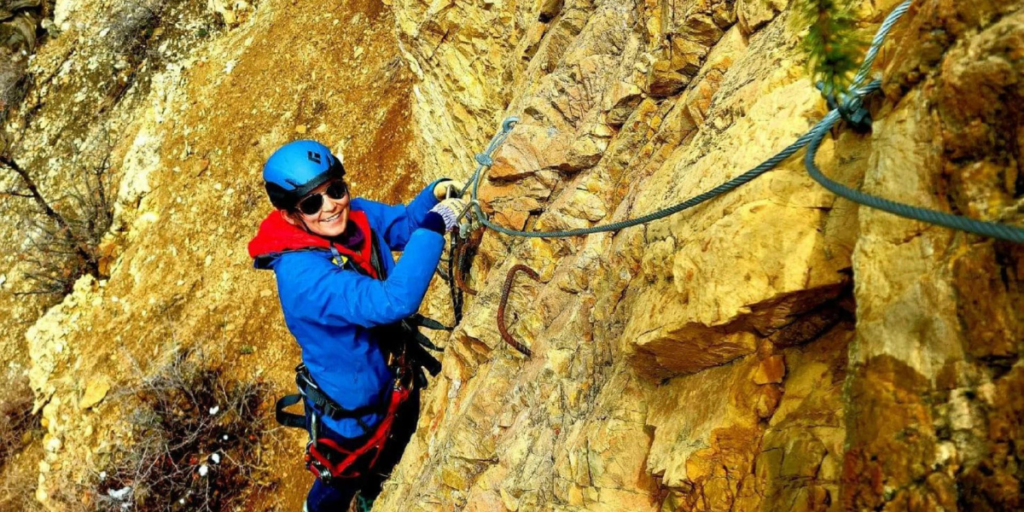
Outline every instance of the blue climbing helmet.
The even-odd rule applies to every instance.
[[[301,198],[330,179],[341,178],[345,175],[345,170],[340,160],[323,144],[310,140],[299,140],[283,145],[268,158],[263,168],[263,177],[266,189],[272,204],[278,209],[293,209]]]

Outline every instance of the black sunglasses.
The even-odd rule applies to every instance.
[[[297,207],[299,211],[306,215],[313,215],[320,211],[323,205],[323,194],[334,200],[340,200],[348,194],[348,187],[343,181],[339,180],[331,183],[322,194],[318,193],[310,195],[298,203]]]

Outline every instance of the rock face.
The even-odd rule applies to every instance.
[[[397,202],[422,187],[410,141],[410,73],[401,64],[388,13],[377,2],[353,1],[325,6],[317,3],[263,2],[254,10],[246,2],[66,2],[56,4],[55,21],[63,30],[40,47],[28,70],[35,84],[4,127],[15,160],[33,175],[47,198],[73,191],[82,171],[104,171],[115,219],[103,245],[103,275],[79,278],[69,296],[54,298],[32,294],[33,231],[23,226],[41,216],[26,199],[0,194],[5,221],[0,228],[0,353],[4,361],[0,389],[12,378],[28,375],[47,435],[25,456],[0,467],[0,510],[22,510],[13,504],[32,500],[31,510],[96,510],[99,472],[111,469],[123,449],[132,447],[139,385],[180,353],[189,352],[225,369],[225,379],[272,382],[274,395],[292,391],[298,349],[282,321],[272,273],[255,272],[244,247],[270,209],[259,173],[263,161],[281,144],[299,138],[318,138],[344,156],[352,188],[373,199]],[[261,454],[281,483],[263,508],[297,509],[310,483],[300,463],[301,433],[280,431],[267,439]],[[31,486],[8,487],[8,473],[20,474],[32,471]],[[19,186],[7,169],[0,169],[0,191]],[[377,83],[391,93],[382,96],[366,94],[367,83]],[[233,11],[237,25],[224,21]],[[311,33],[310,26],[332,27]]]
[[[6,0],[0,3],[0,49],[9,50],[10,54],[25,53],[32,53],[36,46],[37,40],[37,29],[44,16],[43,0]]]
[[[386,510],[711,510],[1016,509],[1021,505],[1020,403],[1008,389],[1021,388],[1022,299],[1020,287],[1024,250],[1013,245],[922,225],[838,200],[809,180],[800,162],[795,159],[734,192],[680,215],[616,233],[564,240],[522,240],[487,232],[471,279],[481,294],[469,301],[462,325],[448,341],[444,378],[437,381],[417,439],[382,503]],[[422,78],[416,119],[436,154],[425,163],[429,176],[464,167],[506,114],[523,118],[500,149],[480,193],[486,210],[505,226],[541,230],[583,227],[635,217],[702,192],[756,165],[802,135],[825,112],[796,52],[783,1],[564,2],[554,15],[548,6],[507,3],[437,6],[412,0],[395,3],[407,55]],[[838,129],[818,157],[828,175],[888,198],[1020,225],[1023,186],[1018,159],[1024,15],[1021,2],[958,3],[918,1],[897,28],[877,69],[885,78],[885,95],[873,104],[874,128],[869,136]],[[497,288],[517,262],[539,270],[543,283],[518,285],[511,295],[512,333],[534,351],[528,360],[502,344],[494,328]],[[864,7],[864,17],[879,22],[898,2],[888,1]],[[439,293],[429,309],[443,313],[447,304]]]
[[[51,78],[16,119],[26,165],[51,173],[44,184],[57,187],[71,155],[99,133],[113,132],[118,198],[106,279],[80,279],[73,293],[47,311],[17,305],[17,319],[0,319],[0,352],[28,373],[47,428],[35,497],[48,510],[68,510],[88,500],[65,493],[89,488],[91,476],[131,434],[119,419],[132,405],[124,392],[177,350],[202,348],[246,376],[258,375],[287,391],[297,353],[279,315],[271,275],[252,273],[242,249],[266,209],[257,168],[272,149],[287,140],[313,135],[345,153],[354,188],[375,199],[400,201],[437,176],[466,177],[503,117],[520,117],[479,188],[483,208],[499,225],[540,231],[577,228],[633,218],[674,204],[747,171],[807,132],[828,110],[808,77],[784,0],[464,2],[344,2],[329,9],[306,2],[266,0],[258,3],[211,1],[205,9],[180,11],[180,33],[167,25],[162,67],[119,68],[86,42],[103,9],[91,2],[58,2],[54,21],[69,31],[41,47],[32,72]],[[656,511],[1017,510],[1024,506],[1024,247],[897,218],[838,199],[809,178],[800,159],[795,157],[736,191],[662,220],[612,233],[565,239],[519,239],[486,231],[473,261],[464,316],[456,331],[433,339],[445,348],[442,371],[425,394],[419,429],[374,510],[452,511]],[[875,70],[885,85],[870,102],[874,124],[868,135],[840,127],[825,139],[817,163],[832,178],[886,198],[1023,226],[1024,1],[917,0],[890,37]],[[298,509],[308,480],[297,463],[302,437],[281,435],[266,454],[266,465],[282,468],[279,500],[263,508]],[[509,333],[533,351],[527,358],[503,342],[496,320],[505,275],[517,263],[538,271],[540,281],[516,280],[504,313]],[[452,322],[447,287],[437,282],[421,312]],[[899,2],[864,2],[859,13],[874,28]],[[0,279],[1,304],[16,304],[23,282],[13,270]],[[305,71],[270,81],[266,73],[299,65]],[[16,249],[21,238],[5,226],[0,243]],[[191,39],[205,26],[219,27],[208,41]],[[73,74],[94,65],[114,73]]]

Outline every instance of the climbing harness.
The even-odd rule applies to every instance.
[[[377,406],[370,406],[353,409],[346,409],[325,394],[315,382],[304,365],[300,364],[296,369],[296,382],[299,393],[280,398],[275,407],[275,420],[283,426],[308,429],[309,437],[304,458],[308,470],[325,483],[340,478],[358,478],[374,467],[390,434],[397,411],[407,400],[411,393],[411,387],[403,383],[400,376],[390,388],[387,401]],[[356,449],[345,449],[331,439],[320,436],[321,415],[337,420],[344,419],[354,419],[366,433],[371,433],[367,441]],[[308,416],[308,425],[306,416],[284,412],[286,408],[298,403],[304,399],[315,406],[306,412]],[[361,418],[372,413],[381,413],[383,418],[375,429],[367,426]]]
[[[505,311],[508,299],[515,276],[518,272],[522,272],[526,274],[532,279],[539,282],[539,276],[537,272],[523,264],[516,264],[509,270],[504,283],[497,313],[498,329],[504,341],[521,353],[528,357],[532,357],[532,351],[521,343],[515,340],[507,330],[505,322]]]
[[[328,484],[335,479],[358,478],[374,467],[390,435],[396,413],[409,398],[414,389],[425,387],[427,383],[423,368],[435,377],[441,370],[441,363],[424,349],[442,351],[416,328],[421,327],[437,330],[453,330],[441,323],[417,313],[397,323],[374,328],[395,377],[393,383],[386,389],[387,396],[378,397],[378,405],[347,409],[321,390],[303,363],[296,366],[296,385],[299,393],[285,396],[278,400],[275,407],[275,420],[283,426],[307,429],[309,437],[304,458],[307,469],[323,482]],[[369,437],[363,445],[355,449],[347,449],[328,438],[319,436],[323,416],[336,420],[354,419]],[[383,280],[387,277],[376,233],[371,233],[369,237],[372,250],[370,260],[373,273],[351,259],[342,257],[335,247],[331,246],[337,264],[343,268]],[[287,413],[285,409],[300,402],[305,401],[306,415]],[[381,414],[383,418],[375,428],[366,424],[362,418],[375,413]]]

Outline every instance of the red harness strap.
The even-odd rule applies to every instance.
[[[362,475],[357,471],[347,473],[348,469],[360,458],[372,450],[376,451],[369,464],[368,469],[375,465],[392,428],[397,410],[408,398],[411,391],[402,385],[392,391],[389,407],[385,416],[367,443],[355,450],[349,450],[342,448],[328,438],[316,439],[316,444],[310,443],[307,448],[306,460],[308,469],[319,478],[324,477],[319,468],[327,469],[332,478],[356,478]],[[335,464],[317,447],[322,444],[346,457]]]

